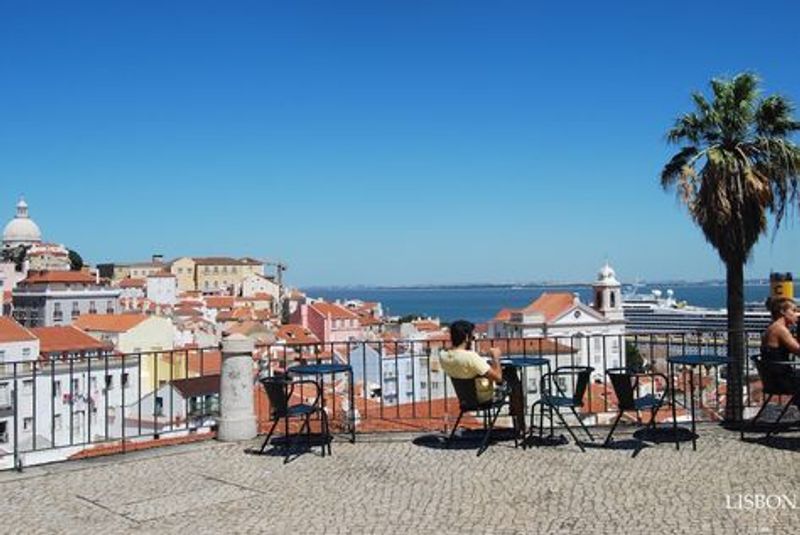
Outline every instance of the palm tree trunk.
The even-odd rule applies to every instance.
[[[743,368],[745,356],[744,309],[744,261],[731,261],[726,264],[727,271],[728,357],[732,360],[727,370],[727,389],[725,413],[725,421],[730,422],[740,422],[742,418],[743,404]]]

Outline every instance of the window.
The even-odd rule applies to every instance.
[[[5,357],[5,350],[0,350],[0,359],[4,359]]]
[[[77,301],[73,301],[72,304],[72,309],[71,314],[73,319],[80,315],[79,304]]]
[[[57,431],[58,430],[62,429],[62,418],[61,414],[55,414],[53,420],[54,427]]]
[[[610,294],[610,306],[611,308],[615,308],[616,306],[616,292],[613,292],[613,290]]]
[[[23,380],[23,394],[28,395],[32,394],[33,385],[33,381],[34,380],[31,379],[27,380]]]
[[[110,390],[113,389],[113,375],[109,375],[111,374],[105,376],[105,386],[106,390]]]
[[[27,347],[25,348],[23,348],[22,353],[23,357],[29,357],[31,353],[31,349]]]
[[[6,443],[8,440],[7,426],[7,422],[3,421],[4,422],[0,422],[0,443]]]
[[[123,388],[127,388],[129,384],[129,373],[123,373],[121,377],[121,383]]]
[[[222,268],[222,273],[226,274],[227,272],[227,268],[228,267],[224,266]]]
[[[62,389],[61,382],[62,381],[58,380],[53,382],[53,396],[56,397],[60,397],[62,394]]]
[[[155,402],[154,411],[157,416],[163,416],[163,398],[159,396],[155,398]]]
[[[89,301],[89,314],[96,314],[97,312],[95,301]]]
[[[0,383],[0,407],[6,407],[10,405],[10,389],[8,383]]]
[[[213,272],[214,274],[218,274],[219,272],[218,266],[214,266],[213,268]]]
[[[24,431],[28,431],[32,429],[33,423],[33,418],[31,417],[25,417],[23,420],[23,429]]]
[[[114,314],[113,303],[112,301],[108,301],[106,305],[106,313],[109,314]]]
[[[73,378],[71,384],[71,394],[76,396],[79,392],[79,379],[75,378]]]

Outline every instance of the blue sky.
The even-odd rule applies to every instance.
[[[722,278],[725,269],[672,194],[660,190],[657,175],[672,151],[663,136],[676,116],[690,108],[689,92],[706,88],[709,78],[752,69],[763,78],[766,92],[778,91],[800,102],[798,7],[797,2],[561,2],[545,8],[532,2],[121,2],[39,2],[1,0],[0,19],[0,215],[10,218],[18,195],[24,193],[47,239],[72,246],[92,262],[137,260],[159,251],[167,256],[225,254],[280,258],[289,263],[288,280],[299,285],[588,280],[608,257],[622,279]],[[748,266],[748,276],[763,277],[772,269],[800,272],[800,222],[788,222],[774,241],[764,236]]]

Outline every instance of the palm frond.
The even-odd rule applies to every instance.
[[[778,95],[771,95],[761,101],[755,113],[756,133],[759,136],[770,137],[786,137],[800,130],[800,122],[794,120],[792,116],[794,109],[790,102],[786,99]]]

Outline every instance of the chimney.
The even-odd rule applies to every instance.
[[[154,264],[158,264],[163,263],[163,255],[161,254],[153,254],[151,258],[152,258],[152,263]]]

